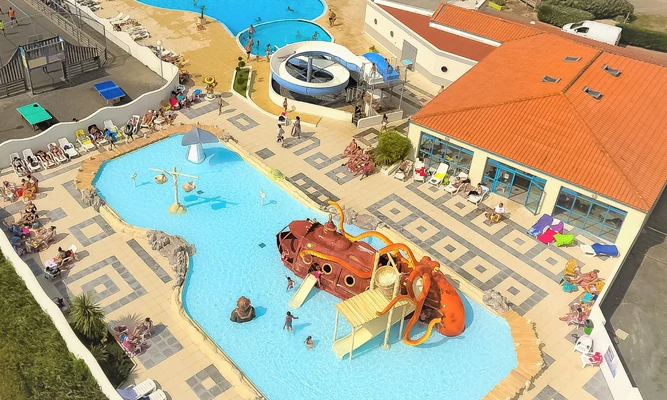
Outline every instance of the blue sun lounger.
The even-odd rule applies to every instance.
[[[101,82],[101,83],[94,84],[95,89],[96,89],[102,98],[104,98],[108,105],[116,102],[126,95],[114,82],[110,80],[110,81]]]

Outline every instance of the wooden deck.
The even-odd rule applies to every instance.
[[[377,289],[369,289],[347,300],[336,304],[337,309],[346,319],[352,327],[358,327],[379,317],[376,313],[382,311],[391,302]],[[399,307],[412,303],[407,300],[401,300],[396,303],[395,307]]]

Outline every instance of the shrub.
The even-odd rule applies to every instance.
[[[105,341],[107,330],[106,324],[104,320],[104,314],[100,306],[94,300],[92,293],[83,293],[73,298],[72,303],[71,317],[72,317],[74,329],[84,336],[92,340],[98,340]]]
[[[377,165],[382,166],[387,166],[392,165],[404,159],[408,154],[411,148],[411,142],[409,139],[398,132],[394,131],[388,131],[388,132],[381,134],[377,147],[373,150],[373,157]]]
[[[543,22],[551,24],[560,27],[564,26],[565,24],[577,22],[585,20],[589,20],[595,17],[589,12],[565,6],[548,4],[549,3],[543,3],[538,8],[538,19]]]
[[[621,43],[641,47],[652,50],[667,52],[667,33],[649,30],[644,28],[634,26],[630,24],[617,24],[618,27],[622,28]]]
[[[237,66],[240,68],[244,68],[246,65],[245,61],[242,61],[242,60],[238,62]]]
[[[70,400],[97,400],[108,399],[100,390],[85,363],[69,352],[64,341],[50,319],[43,311],[14,269],[0,254],[0,310],[0,364],[2,371],[0,375],[0,399],[24,400],[31,399]]]
[[[552,5],[556,5],[569,7],[589,12],[597,19],[613,18],[619,15],[625,16],[634,12],[634,6],[627,0],[548,0],[547,4]],[[585,18],[589,20],[594,18]]]

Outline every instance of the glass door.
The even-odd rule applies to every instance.
[[[528,189],[526,199],[523,205],[534,214],[537,214],[538,209],[541,198],[543,194],[546,181],[533,177],[533,178]]]
[[[510,196],[513,182],[514,182],[515,174],[513,171],[500,167],[496,176],[496,179],[493,190],[495,193],[507,198]]]

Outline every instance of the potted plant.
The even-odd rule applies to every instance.
[[[204,15],[204,11],[208,8],[204,5],[199,5],[196,0],[193,0],[193,6],[199,9],[200,11],[200,15],[198,18],[198,24],[200,25],[204,25],[206,22]]]
[[[405,159],[408,155],[412,146],[411,142],[407,137],[396,131],[389,131],[381,134],[376,148],[372,150],[374,159],[376,164],[381,167],[381,172],[387,175],[389,175],[396,171],[401,161]]]

